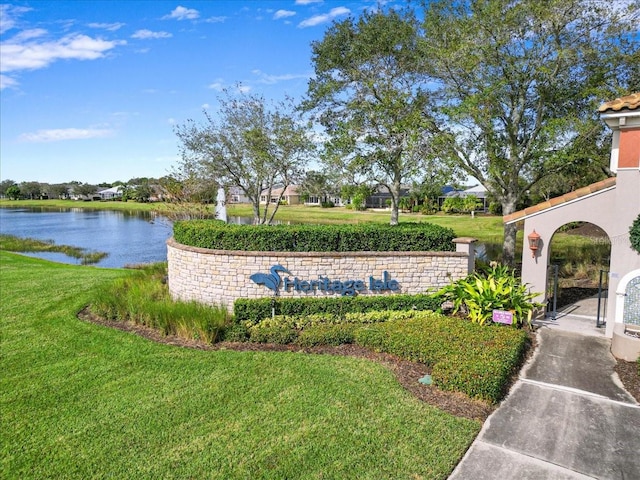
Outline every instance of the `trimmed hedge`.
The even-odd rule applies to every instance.
[[[528,339],[525,331],[498,325],[486,327],[453,317],[417,312],[416,318],[403,321],[392,321],[360,327],[355,333],[356,344],[378,351],[393,354],[408,360],[424,363],[432,367],[432,377],[435,385],[444,390],[460,391],[471,397],[497,402],[506,394],[510,378],[522,362]]]
[[[333,225],[264,225],[260,226],[223,224],[219,222],[208,220],[177,221],[172,229],[176,242],[189,246],[222,250],[297,252],[339,252],[374,251],[454,251],[455,247],[452,241],[455,237],[454,230],[429,223],[405,223],[395,226],[383,224]]]
[[[248,322],[255,324],[272,315],[273,307],[276,315],[295,316],[306,316],[320,314],[327,314],[341,317],[348,313],[359,313],[388,310],[395,311],[406,310],[435,311],[440,308],[441,300],[437,297],[425,294],[399,294],[395,295],[360,296],[350,297],[323,297],[283,298],[237,299],[234,303],[234,316],[236,324]]]
[[[273,327],[294,329],[300,331],[306,330],[320,326],[325,326],[351,324],[357,325],[386,322],[390,320],[407,320],[423,314],[423,312],[414,310],[408,310],[404,311],[375,311],[367,312],[347,313],[343,315],[335,315],[326,313],[322,314],[304,315],[294,315],[290,316],[284,315],[269,316],[257,323],[246,322],[242,324],[245,328],[254,330]]]
[[[283,316],[265,319],[255,325],[244,325],[252,342],[266,343],[295,344],[305,347],[320,345],[335,345],[354,343],[378,352],[389,353],[407,360],[423,363],[430,367],[434,384],[443,390],[459,391],[471,397],[496,402],[502,399],[507,390],[511,376],[521,364],[526,349],[528,336],[525,331],[500,325],[483,326],[461,319],[423,311],[351,313],[340,319],[332,316],[317,315],[311,318]]]
[[[354,343],[355,338],[354,335],[358,325],[350,324],[341,324],[337,325],[319,325],[307,328],[300,332],[295,344],[305,347],[311,347],[321,345],[330,345],[335,346]]]

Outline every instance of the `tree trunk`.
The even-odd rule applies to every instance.
[[[255,199],[252,204],[253,216],[253,225],[257,225],[261,224],[260,205],[260,197],[258,197],[257,202]]]
[[[515,267],[515,253],[516,243],[517,225],[515,224],[505,224],[504,227],[503,252],[503,262],[511,267]],[[510,196],[502,200],[502,205],[503,215],[507,215],[516,211],[516,200]]]
[[[391,199],[391,212],[390,225],[394,226],[399,224],[399,201],[400,195],[401,185],[399,180],[394,180],[393,184],[390,189]]]
[[[390,225],[394,226],[399,224],[399,212],[398,203],[393,196],[392,199],[391,212]]]

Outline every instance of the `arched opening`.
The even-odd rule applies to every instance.
[[[565,309],[583,300],[580,309],[575,306],[570,313],[594,317],[598,316],[598,304],[600,309],[600,315],[603,319],[606,315],[609,272],[611,253],[611,240],[605,231],[597,225],[587,222],[571,222],[563,225],[554,232],[550,242],[547,281],[547,297],[552,300],[555,291],[555,304],[558,310]]]

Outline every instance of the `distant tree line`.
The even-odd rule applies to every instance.
[[[118,199],[123,201],[132,200],[140,202],[147,202],[154,198],[162,198],[165,191],[163,186],[165,179],[141,178],[133,178],[126,182],[117,181],[113,183],[101,183],[96,185],[77,181],[71,181],[66,183],[52,184],[34,181],[24,181],[19,183],[10,179],[0,181],[0,197],[16,200],[21,199],[79,199],[88,200],[99,199],[98,192],[116,186],[119,194]]]

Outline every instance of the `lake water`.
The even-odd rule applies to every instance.
[[[165,261],[167,257],[166,241],[172,234],[172,224],[165,218],[156,216],[149,213],[138,213],[115,211],[96,211],[77,208],[69,209],[0,208],[0,233],[43,240],[52,240],[58,245],[67,245],[83,248],[89,251],[105,252],[109,255],[95,265],[102,267],[123,267],[127,265]],[[28,255],[66,263],[77,264],[81,261],[61,253],[37,252]]]

